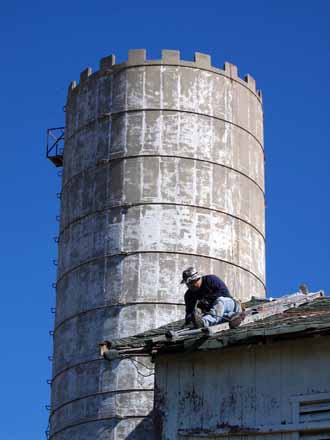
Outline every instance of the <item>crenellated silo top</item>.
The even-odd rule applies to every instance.
[[[251,135],[263,150],[263,121],[262,98],[261,92],[256,89],[256,83],[251,75],[246,75],[243,79],[238,76],[238,70],[236,66],[228,62],[224,63],[224,70],[212,66],[210,56],[202,53],[195,53],[194,61],[185,61],[180,59],[180,52],[172,50],[163,50],[161,60],[146,60],[146,49],[128,51],[128,61],[117,65],[113,54],[100,60],[100,69],[93,73],[90,66],[81,72],[79,85],[74,81],[70,84],[67,105],[72,109],[71,113],[79,113],[78,120],[67,120],[66,140],[74,133],[99,118],[108,117],[114,117],[124,112],[153,111],[167,112],[178,111],[213,118],[220,121],[226,121]]]
[[[91,67],[85,68],[80,74],[80,82],[78,85],[76,81],[71,82],[69,88],[69,94],[79,92],[79,87],[83,85],[90,80],[94,80],[102,76],[116,73],[124,69],[128,69],[132,67],[145,66],[152,66],[163,65],[195,68],[211,72],[228,78],[240,84],[248,89],[262,102],[262,92],[256,88],[256,81],[250,74],[246,74],[243,78],[239,78],[237,66],[229,62],[225,62],[223,69],[213,66],[212,65],[211,55],[195,52],[194,57],[194,61],[188,61],[180,59],[180,51],[176,50],[162,50],[162,55],[160,60],[147,60],[146,55],[146,49],[128,50],[128,58],[126,62],[118,64],[115,63],[115,55],[110,55],[101,59],[98,71],[93,72]]]

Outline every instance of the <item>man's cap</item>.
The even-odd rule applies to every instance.
[[[201,278],[201,275],[198,273],[199,272],[192,267],[188,267],[190,268],[185,269],[182,274],[182,279],[181,284],[185,283],[188,284],[192,282]]]

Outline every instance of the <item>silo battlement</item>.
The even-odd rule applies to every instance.
[[[184,317],[183,291],[180,282],[182,270],[193,264],[203,273],[214,273],[223,278],[234,296],[243,300],[265,295],[265,225],[263,125],[262,99],[252,76],[239,79],[236,66],[226,62],[223,70],[213,67],[210,56],[196,52],[194,62],[180,60],[179,51],[163,50],[161,60],[146,60],[146,50],[129,51],[127,63],[116,64],[114,55],[101,59],[99,71],[93,73],[89,67],[80,74],[80,84],[71,83],[66,104],[65,144],[63,158],[56,311],[52,389],[51,438],[61,440],[114,439],[145,439],[152,428],[153,379],[148,373],[148,359],[114,361],[111,367],[98,357],[97,344],[102,340],[130,336]]]

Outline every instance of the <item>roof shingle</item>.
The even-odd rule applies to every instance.
[[[243,325],[235,329],[223,330],[217,333],[208,335],[202,332],[195,334],[188,334],[181,337],[172,339],[165,336],[169,331],[176,332],[184,326],[184,320],[173,322],[166,325],[134,336],[100,344],[102,347],[106,346],[106,350],[101,351],[105,358],[110,360],[116,357],[131,355],[136,353],[143,354],[150,354],[170,352],[220,349],[229,345],[253,343],[267,339],[295,338],[317,333],[330,333],[330,297],[323,296],[310,302],[269,317]],[[251,301],[245,305],[249,308],[254,307],[255,302]]]

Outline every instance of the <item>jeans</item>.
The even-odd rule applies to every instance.
[[[202,318],[205,327],[212,326],[226,321],[236,312],[240,311],[240,307],[238,303],[235,302],[232,298],[226,297],[220,297],[216,299],[211,308]]]

